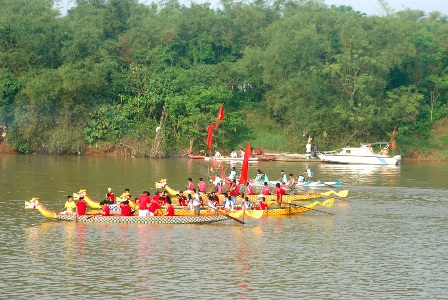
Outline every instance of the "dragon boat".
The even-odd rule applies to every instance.
[[[308,201],[321,198],[327,198],[333,195],[339,197],[347,197],[348,193],[348,190],[343,190],[339,192],[334,191],[324,192],[304,192],[297,194],[290,194],[282,196],[282,201],[287,203],[291,203],[295,201]],[[161,179],[160,181],[155,183],[156,188],[164,188],[170,195],[174,197],[178,195],[180,191],[172,188],[168,185],[166,179]],[[268,201],[276,201],[276,195],[261,195]],[[260,195],[244,195],[251,201],[257,201]],[[217,194],[219,199],[222,201],[225,197],[225,194]],[[240,202],[244,199],[238,194],[236,201]]]
[[[74,214],[58,213],[48,209],[41,203],[38,198],[34,197],[29,201],[25,201],[25,209],[37,209],[45,218],[66,221],[71,221],[91,223],[121,223],[152,224],[202,224],[228,220],[229,219],[234,219],[230,216],[225,214],[210,213],[206,215],[195,216],[193,215],[158,216],[145,217],[135,216],[120,216],[118,215],[104,216],[93,214],[89,214],[78,216],[75,212]]]

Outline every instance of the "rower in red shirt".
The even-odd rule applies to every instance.
[[[152,198],[151,203],[149,207],[149,215],[151,216],[155,216],[155,212],[159,209],[160,209],[160,204],[159,200],[155,200],[154,198],[155,198],[154,196],[153,199]]]
[[[122,201],[120,205],[121,211],[121,216],[131,216],[132,214],[132,209],[129,204],[129,201],[127,200],[123,201]]]
[[[267,210],[268,207],[266,202],[265,197],[261,197],[260,200],[261,198],[260,202],[260,206],[261,210]]]
[[[150,194],[148,191],[143,191],[143,193],[138,197],[139,211],[139,216],[147,216],[149,215],[149,211],[148,209],[150,201],[151,201]]]
[[[80,197],[79,201],[76,203],[77,211],[78,215],[80,216],[85,215],[87,209],[87,205],[85,201],[84,202],[84,197]]]
[[[115,198],[114,194],[111,189],[112,188],[108,188],[108,191],[106,195],[108,203],[111,204],[113,204],[115,200]]]
[[[160,200],[161,196],[159,191],[156,191],[155,194],[152,199],[153,200],[160,204]]]
[[[108,201],[106,200],[100,203],[102,208],[102,216],[110,216],[110,207],[107,205]]]
[[[177,195],[180,207],[181,206],[186,206],[186,198],[184,194],[183,195],[183,191],[180,191],[178,195]]]
[[[167,210],[167,214],[166,212],[165,216],[174,216],[174,207],[171,202],[171,199],[168,199],[167,202],[167,206],[166,204]]]

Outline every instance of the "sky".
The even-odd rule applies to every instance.
[[[434,11],[438,11],[445,15],[448,15],[448,0],[385,0],[394,11],[401,11],[409,8],[413,10],[422,10],[427,13]],[[383,12],[379,4],[378,0],[325,0],[326,5],[344,5],[351,6],[354,10],[371,15],[382,15]],[[192,2],[199,3],[210,2],[213,7],[217,7],[220,0],[197,0],[193,1],[187,0],[179,0],[180,3],[188,5]],[[72,6],[75,1],[73,0],[62,0],[60,6],[64,14],[67,9]],[[150,3],[153,1],[147,0],[140,0],[141,3]]]
[[[421,10],[427,13],[434,11],[438,11],[444,14],[448,15],[448,1],[444,0],[386,0],[386,2],[395,12],[404,10],[408,8],[415,10]],[[382,15],[383,13],[379,1],[375,0],[327,0],[324,2],[328,5],[346,5],[351,6],[354,10],[358,11],[363,12],[369,15]]]

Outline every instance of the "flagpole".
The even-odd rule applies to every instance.
[[[209,149],[209,160],[208,158],[209,162],[208,173],[208,178],[210,178],[210,174],[211,162],[211,149]]]

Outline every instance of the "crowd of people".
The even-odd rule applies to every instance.
[[[269,180],[268,175],[258,169],[254,180],[247,181],[245,185],[240,185],[239,178],[236,168],[232,167],[229,175],[221,178],[217,175],[213,175],[210,181],[212,185],[207,193],[207,183],[203,178],[199,178],[196,185],[191,177],[187,178],[187,183],[185,186],[185,191],[180,191],[176,196],[177,203],[173,203],[170,195],[165,191],[162,192],[156,191],[152,197],[150,192],[146,190],[136,198],[132,198],[128,188],[117,198],[111,188],[108,188],[104,200],[100,202],[102,209],[102,216],[110,216],[110,205],[115,204],[119,205],[122,216],[131,216],[135,214],[134,208],[138,205],[138,216],[153,216],[163,214],[167,216],[174,216],[175,212],[174,204],[188,210],[192,210],[195,215],[199,215],[201,208],[212,211],[220,209],[227,211],[233,210],[237,205],[236,200],[238,196],[242,196],[244,200],[239,205],[247,209],[266,209],[266,195],[275,195],[280,208],[282,196],[295,193],[296,185],[298,183],[313,180],[313,172],[308,164],[306,170],[302,172],[296,177],[291,172],[287,176],[284,170],[281,169],[279,178],[274,183]],[[72,196],[68,196],[65,204],[63,208],[63,213],[74,214],[81,216],[85,214],[88,206],[84,200],[84,195],[81,194],[78,202],[75,203]],[[257,202],[251,202],[247,196],[259,194],[259,198]],[[222,195],[222,204],[218,195]]]
[[[110,216],[110,205],[116,204],[119,205],[121,212],[121,216],[130,216],[134,215],[135,211],[132,207],[139,206],[138,212],[138,216],[155,216],[161,209],[163,205],[166,209],[165,216],[174,216],[174,207],[172,204],[171,196],[165,191],[161,192],[157,191],[152,198],[149,192],[145,190],[139,197],[133,198],[132,197],[128,188],[126,188],[122,194],[118,197],[119,201],[117,201],[111,188],[108,188],[107,194],[105,196],[106,199],[100,202],[100,204],[102,209],[101,216]],[[73,201],[73,196],[68,196],[61,213],[64,214],[75,214],[78,216],[82,216],[86,214],[87,208],[87,204],[85,201],[85,195],[81,194],[77,202]],[[130,205],[132,200],[133,206]]]

